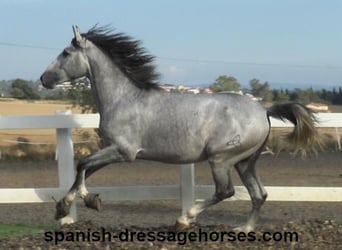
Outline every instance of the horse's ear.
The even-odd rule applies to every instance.
[[[74,35],[74,38],[78,46],[79,46],[83,48],[85,47],[85,39],[82,38],[80,30],[78,26],[72,26]]]
[[[78,42],[81,42],[82,40],[82,39],[79,27],[77,26],[72,26],[75,40]]]

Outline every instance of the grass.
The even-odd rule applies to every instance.
[[[47,226],[32,225],[18,224],[0,224],[0,239],[5,238],[19,237],[20,236],[36,234],[43,233],[47,228]]]

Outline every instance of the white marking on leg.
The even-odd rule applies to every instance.
[[[87,195],[89,193],[86,187],[85,182],[85,171],[83,171],[82,174],[82,182],[79,186],[78,189],[78,193],[81,198],[84,199]]]
[[[190,224],[195,222],[196,220],[197,215],[200,213],[208,206],[212,203],[212,199],[210,199],[195,205],[189,209],[188,210],[186,213],[178,218],[177,222],[185,226],[189,226]]]
[[[76,197],[76,193],[74,192],[69,192],[65,197],[65,201],[67,205],[69,205],[74,201]]]
[[[177,220],[178,223],[187,227],[190,225],[190,221],[187,216],[188,215],[181,215]]]
[[[207,208],[217,203],[215,196],[215,194],[212,198],[204,200],[204,201],[196,203],[196,204],[187,211],[187,215],[190,219],[194,220],[197,216],[199,214]]]
[[[82,183],[79,188],[79,191],[78,191],[81,198],[84,199],[87,195],[89,193],[84,183]]]
[[[249,225],[243,225],[245,226],[236,227],[232,230],[236,232],[241,232],[248,233],[254,231],[254,227]]]
[[[187,216],[190,218],[195,218],[197,215],[198,214],[198,210],[196,206],[194,206],[190,208],[187,212]]]

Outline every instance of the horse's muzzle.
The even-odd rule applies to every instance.
[[[40,80],[43,86],[44,87],[48,89],[52,89],[54,88],[56,84],[55,84],[53,80],[52,82],[50,78],[52,77],[47,76],[45,73],[41,75]]]

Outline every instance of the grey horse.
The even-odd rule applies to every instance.
[[[152,63],[154,59],[141,47],[140,42],[122,33],[116,33],[108,27],[93,27],[86,33],[81,33],[78,27],[73,26],[74,36],[71,42],[41,76],[42,85],[47,88],[52,88],[57,84],[86,77],[90,80],[92,90],[100,115],[100,131],[104,144],[103,149],[79,161],[77,167],[77,174],[74,183],[67,194],[56,205],[56,219],[64,218],[69,212],[70,206],[78,194],[89,208],[100,209],[99,195],[90,193],[86,190],[85,179],[93,173],[108,164],[122,162],[132,162],[137,159],[150,160],[178,164],[194,163],[207,160],[210,164],[215,186],[215,192],[212,197],[197,203],[184,214],[179,217],[176,224],[181,228],[187,227],[206,208],[234,195],[234,187],[231,180],[231,170],[235,168],[248,191],[252,201],[252,209],[246,224],[239,227],[240,230],[249,231],[253,230],[256,224],[260,208],[266,199],[267,194],[255,171],[255,164],[268,138],[270,131],[270,116],[280,119],[287,119],[295,125],[293,130],[288,136],[288,141],[294,145],[296,150],[301,150],[319,141],[315,125],[316,121],[313,113],[303,105],[296,103],[277,104],[266,110],[258,103],[245,96],[234,94],[195,95],[171,93],[162,90],[158,85],[158,76]]]

